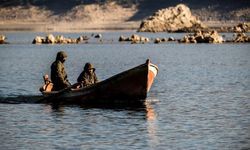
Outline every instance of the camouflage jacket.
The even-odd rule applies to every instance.
[[[53,90],[60,90],[69,86],[70,86],[70,84],[67,78],[67,75],[64,68],[64,64],[59,60],[56,60],[51,66],[51,78],[53,85],[54,85]]]
[[[97,76],[96,76],[95,72],[94,72],[90,74],[84,71],[79,75],[79,76],[77,80],[78,83],[81,83],[82,88],[83,87],[88,86],[92,84],[94,84],[98,82]]]

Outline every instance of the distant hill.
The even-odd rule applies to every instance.
[[[140,19],[147,16],[152,13],[159,9],[177,5],[177,4],[182,3],[186,5],[191,9],[192,13],[199,17],[200,19],[204,21],[209,20],[226,20],[230,19],[235,20],[239,20],[250,21],[250,0],[170,0],[172,1],[164,0],[142,0],[140,4],[139,2],[138,8],[139,12],[131,18],[131,20],[136,19]]]
[[[224,26],[231,26],[239,22],[250,22],[250,0],[170,0],[96,0],[0,0],[0,30],[24,30],[28,29],[35,30],[63,30],[71,28],[84,30],[82,29],[137,29],[139,26],[141,21],[155,12],[160,9],[167,8],[182,3],[188,6],[191,10],[192,14],[209,26],[217,27]]]
[[[118,4],[124,7],[130,7],[136,4],[138,11],[128,20],[133,21],[141,20],[150,15],[154,12],[162,8],[166,8],[172,6],[182,3],[188,6],[192,11],[196,15],[202,20],[226,20],[230,19],[235,20],[250,21],[250,0],[170,0],[172,1],[164,0],[1,0],[0,8],[12,7],[21,6],[36,6],[48,9],[55,15],[60,15],[65,13],[69,11],[73,8],[79,5],[98,4],[102,5],[111,1],[115,1]]]

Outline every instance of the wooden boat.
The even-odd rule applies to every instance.
[[[42,93],[44,97],[43,102],[47,103],[80,104],[99,104],[122,103],[139,103],[144,102],[156,76],[158,72],[158,67],[148,60],[143,64],[128,70],[118,74],[112,77],[93,85],[87,87],[76,89],[69,88],[58,91],[53,91],[49,92],[43,91]]]

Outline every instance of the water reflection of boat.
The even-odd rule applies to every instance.
[[[151,102],[146,102],[145,105],[146,110],[147,126],[148,135],[149,139],[149,143],[151,147],[157,147],[158,143],[159,145],[159,140],[157,134],[158,130],[157,121],[157,115],[154,110],[151,104],[149,103]]]
[[[156,119],[156,115],[154,110],[152,106],[147,102],[145,103],[146,113],[147,111],[146,116],[148,121],[154,121]]]
[[[144,102],[155,78],[158,72],[158,67],[147,60],[144,64],[140,65],[129,70],[125,71],[110,78],[88,87],[77,89],[66,89],[59,91],[46,92],[42,92],[44,99],[39,102],[43,103],[52,103],[75,104],[79,104],[94,103],[98,104],[121,103],[140,103]]]

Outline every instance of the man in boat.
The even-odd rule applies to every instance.
[[[64,63],[66,61],[67,55],[64,51],[61,51],[57,53],[56,60],[52,63],[51,68],[51,78],[53,85],[53,89],[51,90],[56,91],[57,91],[65,88],[70,86],[71,85],[67,78],[67,75],[65,70]]]
[[[88,63],[86,63],[84,67],[84,69],[81,73],[77,79],[77,82],[80,83],[80,87],[84,87],[97,83],[98,81],[97,77],[95,73],[95,69],[93,65],[94,64]]]

